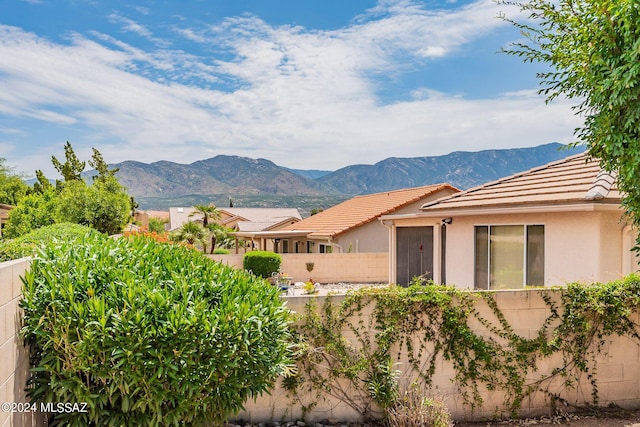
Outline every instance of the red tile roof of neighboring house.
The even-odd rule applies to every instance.
[[[357,196],[353,198],[284,228],[281,230],[310,230],[309,237],[332,237],[375,220],[382,215],[389,214],[405,206],[416,202],[425,197],[446,189],[454,191],[459,191],[454,187],[448,184],[438,184],[413,188],[396,190],[368,195]]]
[[[590,203],[620,203],[621,197],[616,185],[616,180],[614,176],[602,170],[597,159],[590,159],[585,152],[554,162],[461,192],[435,202],[428,203],[422,206],[421,210],[426,213],[453,209],[499,207],[522,205],[530,206],[542,205]]]

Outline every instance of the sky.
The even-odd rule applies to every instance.
[[[517,18],[518,11],[490,0],[107,0],[1,0],[0,5],[0,155],[14,171],[32,175],[39,168],[50,178],[57,177],[50,156],[64,158],[64,143],[69,140],[80,159],[89,159],[95,146],[109,163],[133,160],[149,163],[162,160],[189,163],[222,154],[267,159],[289,168],[331,170],[354,164],[373,164],[389,157],[414,157],[443,155],[451,152],[535,146],[551,142],[572,143],[574,129],[582,124],[566,99],[547,104],[537,92],[539,85],[535,73],[545,69],[499,51],[522,38],[515,28],[497,17],[502,13]]]

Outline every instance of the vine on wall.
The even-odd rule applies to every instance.
[[[524,399],[536,392],[545,392],[551,405],[563,400],[561,393],[549,389],[552,382],[560,380],[566,389],[575,389],[585,375],[591,385],[592,404],[598,404],[598,392],[595,359],[605,351],[605,339],[613,335],[628,336],[640,342],[639,329],[632,316],[640,307],[640,277],[632,275],[623,280],[604,284],[571,284],[566,287],[541,290],[540,294],[550,313],[534,337],[526,338],[517,334],[498,306],[494,292],[477,292],[433,285],[363,289],[349,293],[340,303],[327,298],[321,308],[310,302],[296,323],[298,375],[285,379],[285,386],[306,412],[327,396],[348,405],[366,418],[380,418],[395,403],[402,387],[417,386],[424,390],[430,390],[439,360],[450,361],[455,370],[455,381],[465,401],[472,409],[483,403],[481,390],[500,390],[504,392],[504,408],[514,415],[521,406]],[[538,361],[544,359],[561,361],[550,370],[531,382]],[[477,308],[485,303],[490,309],[492,319],[482,316]],[[315,396],[307,401],[299,397],[309,392]],[[479,324],[485,329],[484,333],[469,325]]]

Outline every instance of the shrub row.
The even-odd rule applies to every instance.
[[[26,234],[11,240],[0,241],[0,262],[11,260],[33,255],[42,246],[54,241],[62,241],[76,238],[88,234],[99,234],[99,232],[88,227],[77,224],[69,223],[60,223],[36,229]]]

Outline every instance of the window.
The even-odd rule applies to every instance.
[[[480,289],[513,289],[522,288],[527,285],[534,286],[544,286],[544,225],[502,225],[500,226],[475,226],[475,288]]]
[[[322,253],[332,253],[333,251],[333,249],[331,245],[320,244],[319,247],[319,252]]]
[[[282,253],[289,253],[289,240],[285,239],[283,240],[282,241]]]

